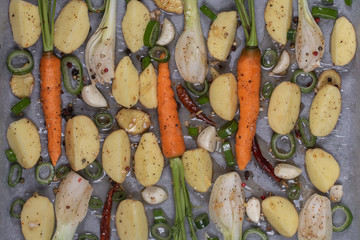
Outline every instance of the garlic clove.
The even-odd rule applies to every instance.
[[[335,185],[330,188],[330,200],[335,203],[340,202],[343,195],[343,186],[341,185]]]
[[[274,170],[275,175],[278,177],[286,180],[293,179],[299,176],[302,172],[303,171],[299,168],[289,164],[281,163],[282,164],[277,164]]]
[[[261,206],[260,201],[256,198],[253,197],[249,200],[248,200],[246,208],[246,213],[250,220],[255,223],[258,223],[260,219],[261,211]]]
[[[200,148],[202,148],[210,152],[214,152],[218,139],[218,137],[216,129],[214,126],[210,126],[201,131],[197,139],[197,146]]]
[[[156,43],[157,45],[164,46],[168,44],[174,39],[175,33],[175,29],[173,24],[166,18],[165,17],[163,24],[161,33],[159,38],[157,42]]]
[[[288,51],[287,50],[283,50],[278,61],[275,66],[272,70],[270,74],[271,75],[283,75],[286,71],[290,65],[290,55]]]
[[[82,97],[86,104],[90,105],[89,106],[101,108],[102,107],[108,107],[108,104],[106,100],[99,90],[97,88],[95,84],[91,84],[91,85],[84,86],[81,93]]]
[[[142,192],[142,196],[145,201],[150,204],[158,204],[163,202],[168,199],[168,195],[166,191],[162,188],[157,186],[152,186],[145,188]]]

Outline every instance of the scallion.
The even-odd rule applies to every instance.
[[[160,63],[165,63],[169,61],[170,57],[170,56],[169,52],[167,48],[162,46],[155,46],[149,50],[149,54],[150,58],[151,58]]]
[[[141,61],[142,65],[142,69],[145,70],[151,62],[151,58],[148,56],[146,56],[142,58]]]
[[[25,50],[21,50],[19,49],[10,53],[7,58],[6,63],[9,70],[12,74],[17,75],[23,75],[29,73],[33,70],[34,66],[34,61],[32,56],[31,53]],[[13,65],[13,61],[17,58],[26,58],[27,62],[25,63],[21,63],[22,66],[20,67],[16,67]]]
[[[288,189],[287,194],[288,199],[294,201],[292,200],[297,200],[299,198],[300,194],[300,186],[298,185],[294,185]]]
[[[262,90],[262,95],[265,99],[269,99],[271,96],[274,89],[273,84],[270,82],[266,82],[263,87]]]
[[[278,55],[276,51],[272,49],[267,49],[263,55],[261,59],[261,65],[266,69],[268,69],[274,66],[275,66],[276,63],[278,58]]]
[[[79,236],[78,240],[99,240],[99,238],[95,235],[91,233],[86,233],[79,235]]]
[[[170,240],[172,236],[172,232],[171,228],[168,224],[160,222],[161,223],[155,223],[155,224],[151,226],[151,234],[155,239],[160,240]]]
[[[23,205],[24,207],[25,201],[21,199],[19,199],[15,200],[12,204],[10,209],[10,213],[11,217],[20,219],[21,214],[21,210],[20,209],[19,213],[15,213],[15,208],[17,205],[21,205],[20,206],[22,210]]]
[[[351,225],[353,218],[353,216],[351,210],[347,207],[343,205],[337,205],[333,207],[331,211],[332,211],[332,216],[338,210],[340,210],[344,212],[346,216],[346,219],[342,226],[337,227],[333,225],[333,231],[336,232],[341,232],[345,230]]]
[[[352,0],[345,0],[345,4],[349,6],[352,6]]]
[[[15,154],[12,149],[7,149],[5,152],[5,154],[9,162],[17,162],[17,159]]]
[[[308,119],[304,118],[300,118],[298,122],[299,132],[300,130],[301,139],[302,143],[308,148],[312,147],[316,144],[317,138],[317,137],[312,134],[310,130],[309,121]]]
[[[158,21],[154,20],[150,20],[145,30],[143,41],[144,41],[144,45],[150,47],[154,47],[157,41],[159,35],[160,25]]]
[[[115,192],[112,197],[112,201],[116,202],[120,202],[125,199],[126,199],[127,195],[124,191],[120,190],[119,190]]]
[[[103,169],[97,161],[95,160],[84,169],[85,174],[90,178],[93,180],[97,180],[101,177],[103,173]],[[95,168],[95,172],[94,170]]]
[[[89,207],[96,210],[99,209],[101,209],[103,205],[103,202],[97,197],[91,197],[91,199],[89,201]]]
[[[39,182],[41,184],[45,184],[43,185],[50,184],[54,178],[55,172],[54,168],[52,164],[48,162],[44,163],[41,163],[36,166],[35,173],[35,177],[38,183]],[[49,172],[46,178],[42,178],[40,175],[40,172],[42,168],[48,168],[49,170]]]
[[[295,70],[291,78],[291,82],[295,83],[296,84],[300,87],[301,92],[306,94],[312,92],[316,86],[317,82],[317,77],[315,73],[313,72],[309,72],[307,73],[300,69],[296,69],[298,70]],[[307,77],[309,77],[311,78],[311,82],[307,83],[306,81]],[[306,84],[306,86],[302,86],[302,85]]]
[[[60,179],[62,179],[66,177],[67,175],[71,170],[72,169],[68,166],[70,165],[63,165],[59,167],[56,171],[56,177]]]
[[[289,29],[287,33],[287,40],[294,42],[295,42],[296,36],[296,29]]]
[[[235,133],[238,129],[238,124],[236,120],[235,119],[233,120],[228,122],[219,129],[218,132],[219,137],[223,138],[223,139],[228,137]]]
[[[200,97],[197,99],[197,102],[201,105],[203,105],[209,102],[209,97],[205,95]]]
[[[109,129],[113,126],[114,120],[113,116],[109,113],[105,112],[100,112],[95,115],[94,120],[96,126],[104,130]]]
[[[261,238],[263,240],[268,240],[268,237],[261,229],[257,228],[251,228],[247,230],[243,233],[243,235],[242,239],[245,240],[246,240],[249,235],[251,234],[255,234]]]
[[[164,211],[161,209],[154,209],[153,211],[153,215],[155,223],[165,223],[167,222],[166,219]]]
[[[63,83],[66,89],[69,93],[73,95],[77,95],[80,94],[84,84],[83,77],[83,70],[82,65],[80,61],[77,57],[73,56],[67,56],[61,60],[61,71],[62,75]]]
[[[287,159],[291,157],[295,152],[295,140],[293,135],[289,133],[290,134],[283,135],[276,133],[272,136],[271,141],[271,147],[272,151],[276,158],[283,159]],[[280,137],[281,140],[283,140],[283,138],[287,138],[287,141],[288,139],[290,145],[290,149],[288,151],[284,152],[280,151],[277,146],[277,141]]]
[[[200,8],[201,11],[209,18],[213,21],[217,18],[217,15],[209,9],[206,5],[202,5]]]
[[[106,2],[108,0],[104,0],[103,2],[103,5],[99,8],[95,8],[93,4],[93,1],[91,0],[86,0],[86,3],[88,7],[88,10],[93,13],[97,13],[102,12],[105,10]]]
[[[322,0],[322,4],[327,5],[333,5],[333,0]]]
[[[200,97],[204,95],[208,92],[209,88],[209,83],[205,79],[203,84],[198,84],[204,87],[200,90],[197,90],[195,85],[194,84],[189,82],[185,82],[185,85],[190,92],[196,96]]]
[[[198,229],[202,229],[209,225],[210,221],[207,213],[203,213],[199,215],[194,219],[195,224]]]
[[[338,10],[330,8],[320,7],[313,7],[311,11],[311,13],[313,16],[313,17],[317,18],[332,19],[336,19],[338,15]]]
[[[232,167],[235,166],[235,162],[234,157],[231,146],[229,142],[225,141],[222,145],[222,149],[225,155],[225,159],[228,167]]]
[[[198,136],[199,135],[199,131],[198,127],[187,127],[189,136]]]
[[[14,187],[19,183],[22,176],[22,168],[19,164],[15,163],[16,164],[11,165],[8,177],[8,184],[10,187]]]
[[[17,116],[25,110],[31,103],[30,99],[27,97],[26,97],[22,99],[18,102],[11,108],[11,112]]]

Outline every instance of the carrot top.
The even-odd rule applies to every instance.
[[[54,33],[54,22],[55,12],[56,0],[38,0],[38,5],[40,18],[41,22],[42,38],[43,40],[44,52],[53,51]]]
[[[242,22],[242,25],[244,29],[245,35],[247,42],[246,41],[246,46],[251,47],[257,47],[258,45],[257,37],[256,32],[255,13],[254,0],[249,0],[249,8],[250,18],[246,11],[244,3],[244,0],[235,0],[236,5]]]

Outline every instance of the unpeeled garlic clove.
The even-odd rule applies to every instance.
[[[261,206],[260,201],[256,198],[252,197],[252,198],[248,200],[246,208],[246,213],[248,217],[252,222],[257,223],[259,222],[261,213]]]
[[[168,199],[168,195],[167,193],[163,188],[155,186],[151,186],[146,188],[142,191],[142,196],[145,201],[150,204],[158,204],[163,202]]]
[[[277,164],[274,170],[274,174],[278,177],[286,180],[293,179],[299,176],[302,172],[302,170],[301,169],[289,164],[281,163],[282,164]]]

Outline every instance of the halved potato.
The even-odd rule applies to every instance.
[[[154,0],[154,1],[158,8],[159,8],[165,11],[180,14],[182,14],[183,10],[183,4],[182,0],[170,0],[172,1],[166,0]]]
[[[142,111],[134,109],[126,109],[124,108],[119,111],[115,117],[120,127],[130,134],[135,135],[140,134],[147,130],[150,126],[150,115]]]
[[[316,90],[318,91],[324,86],[329,84],[339,88],[340,90],[341,88],[341,77],[338,72],[334,71],[336,70],[330,69],[332,70],[326,70],[321,73],[318,79],[318,84],[317,82]]]
[[[99,153],[100,147],[100,139],[99,135],[98,130],[93,121],[88,117],[83,115],[79,115],[72,118],[66,123],[65,134],[65,141],[66,155],[69,161],[71,167],[74,171],[78,171],[83,169],[90,164],[95,160]]]
[[[102,152],[102,162],[103,168],[110,178],[116,182],[120,183],[124,182],[128,172],[130,171],[131,151],[130,142],[128,137],[125,131],[121,129],[111,133],[105,140],[103,145]]]
[[[41,31],[40,19],[38,7],[32,4],[25,1],[19,0],[11,0],[9,7],[9,17],[13,35],[14,41],[22,47],[25,48],[29,47],[35,44],[39,38]]]
[[[13,93],[13,94],[19,98],[29,97],[31,95],[34,85],[34,77],[31,72],[30,74],[20,75],[13,75],[10,82],[10,86]]]
[[[157,75],[155,70],[152,64],[150,63],[148,67],[140,74],[140,79],[139,77],[140,83],[140,91],[139,100],[142,105],[147,108],[156,108],[158,104],[157,97]]]

